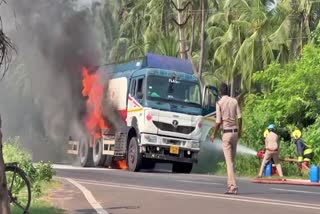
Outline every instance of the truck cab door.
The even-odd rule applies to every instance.
[[[202,121],[202,126],[201,141],[205,141],[207,139],[209,131],[213,128],[215,124],[216,114],[216,103],[219,99],[218,89],[216,87],[212,86],[205,86],[203,91],[202,116],[203,116]]]

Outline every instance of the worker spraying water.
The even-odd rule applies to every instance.
[[[280,162],[279,154],[278,150],[279,146],[279,136],[276,134],[275,129],[276,131],[276,127],[274,124],[270,124],[268,127],[268,132],[266,132],[265,137],[265,152],[258,176],[258,178],[261,178],[265,165],[272,159],[274,163],[275,164],[281,178],[283,177],[282,168]]]

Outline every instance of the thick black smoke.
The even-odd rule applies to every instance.
[[[101,64],[101,42],[97,36],[96,19],[93,15],[91,6],[80,10],[77,1],[53,0],[11,0],[8,8],[15,14],[10,17],[11,28],[8,33],[18,48],[18,55],[11,65],[11,76],[7,77],[7,87],[2,86],[1,91],[2,101],[5,96],[8,102],[1,104],[2,117],[5,118],[7,112],[7,119],[4,119],[4,132],[8,135],[21,135],[23,144],[31,150],[35,159],[58,160],[65,151],[63,145],[70,134],[79,137],[85,132],[81,118],[86,110],[85,101],[81,93],[82,87],[82,79],[81,70],[83,66],[92,67]],[[11,97],[15,90],[16,99]],[[22,80],[17,78],[23,76]]]

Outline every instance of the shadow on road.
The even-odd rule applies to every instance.
[[[75,210],[74,214],[75,213],[76,214],[97,214],[97,212],[93,209],[78,209],[80,210]]]
[[[115,210],[123,210],[138,209],[141,207],[139,206],[119,206],[117,207],[112,207],[104,208],[104,210],[108,211],[109,214],[112,214],[112,211]],[[97,212],[93,209],[77,209],[79,210],[75,210],[75,214],[96,214]]]
[[[138,209],[141,207],[139,206],[120,206],[118,207],[110,207],[105,209],[109,210],[113,210],[126,209],[126,210],[131,209]]]
[[[265,195],[263,196],[270,195],[274,195],[276,194],[273,192],[243,192],[245,193],[239,192],[238,195]],[[292,196],[292,193],[288,193],[282,192],[281,193],[279,192],[275,193],[278,195],[286,195],[291,194]]]

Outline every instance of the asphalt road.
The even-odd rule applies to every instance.
[[[226,178],[218,176],[195,174],[175,174],[157,171],[133,173],[128,171],[104,169],[85,168],[56,165],[57,176],[63,179],[67,178],[79,184],[88,190],[105,211],[100,213],[117,214],[140,214],[181,213],[185,214],[204,213],[236,213],[240,214],[255,213],[264,214],[279,213],[302,214],[300,213],[320,214],[320,187],[316,187],[285,185],[257,184],[248,179],[238,179],[239,191],[238,195],[226,195],[222,193],[226,190]],[[93,211],[87,213],[98,213]]]

